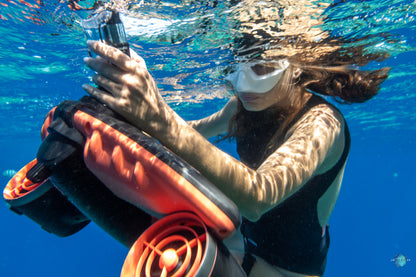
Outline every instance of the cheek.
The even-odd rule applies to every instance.
[[[280,92],[274,89],[266,93],[264,99],[271,105],[273,105],[281,101],[282,95],[283,94],[279,93]]]
[[[262,104],[264,108],[268,108],[273,105],[278,101],[277,96],[276,94],[272,93],[265,93],[261,99],[261,104]]]

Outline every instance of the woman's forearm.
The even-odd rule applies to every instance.
[[[160,132],[150,134],[158,139],[166,146],[198,170],[211,182],[215,185],[237,205],[242,215],[252,220],[256,220],[265,212],[284,200],[298,189],[302,184],[306,182],[323,162],[327,155],[341,139],[340,135],[342,127],[342,118],[337,118],[330,109],[325,108],[317,110],[306,117],[284,145],[280,147],[255,171],[213,145],[194,129],[172,110],[169,124],[159,128]]]
[[[221,110],[205,118],[197,120],[190,121],[186,122],[193,128],[206,138],[214,137],[227,132],[230,120],[235,111],[237,107],[237,100],[234,96]]]
[[[200,171],[202,175],[215,185],[237,205],[244,216],[254,219],[256,216],[250,214],[253,209],[256,205],[257,200],[254,194],[244,189],[252,186],[248,184],[247,176],[255,176],[256,172],[242,164],[242,163],[213,145],[175,113],[171,118],[170,124],[162,128],[158,128],[160,132],[154,132],[150,131],[150,134],[155,137],[165,146],[174,152],[198,170]],[[245,208],[250,206],[250,210]]]

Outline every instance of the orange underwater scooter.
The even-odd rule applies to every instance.
[[[121,276],[225,276],[247,276],[221,241],[233,233],[240,224],[240,216],[236,205],[197,171],[155,140],[126,122],[112,111],[90,97],[84,97],[78,101],[64,101],[49,113],[42,129],[43,141],[38,150],[36,159],[29,163],[8,182],[3,195],[11,210],[25,215],[42,226],[47,231],[61,237],[72,235],[92,221],[124,245],[131,248],[122,269]],[[152,225],[154,218],[161,219]],[[127,194],[129,202],[125,201]]]
[[[90,97],[84,97],[78,101],[64,101],[48,114],[41,132],[43,141],[38,150],[37,157],[17,173],[9,182],[4,190],[4,198],[12,210],[19,214],[24,214],[50,233],[63,237],[76,233],[92,221],[124,245],[131,248],[121,271],[121,277],[146,276],[228,276],[247,276],[221,241],[230,235],[240,226],[240,215],[236,205],[197,171],[154,139],[126,122],[118,115]],[[129,46],[125,39],[125,32],[117,12],[105,9],[82,23],[88,38],[101,40],[129,54]],[[152,225],[154,218],[161,219]]]

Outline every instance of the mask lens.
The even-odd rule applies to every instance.
[[[256,64],[253,66],[251,66],[251,68],[253,71],[255,73],[260,76],[265,75],[271,73],[277,69],[274,66],[265,64]]]

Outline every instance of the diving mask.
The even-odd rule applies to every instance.
[[[278,82],[289,65],[288,59],[282,59],[282,60],[270,62],[270,61],[253,62],[247,63],[242,63],[237,65],[236,71],[228,75],[225,79],[230,82],[233,86],[236,92],[264,93],[270,91]]]

